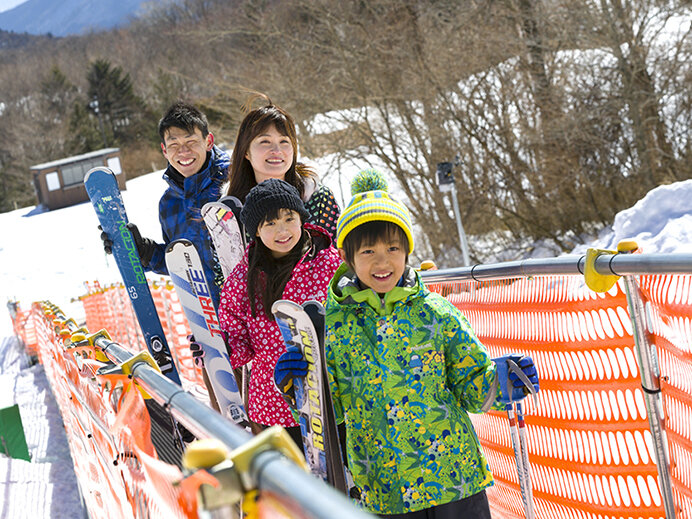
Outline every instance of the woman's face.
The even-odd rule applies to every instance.
[[[253,168],[257,184],[270,178],[274,178],[284,180],[285,175],[293,163],[293,147],[290,138],[286,135],[281,134],[274,125],[270,125],[261,133],[256,136],[251,142],[245,157],[251,164]]]

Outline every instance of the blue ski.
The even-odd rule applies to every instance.
[[[103,230],[108,234],[113,243],[112,252],[122,277],[142,331],[147,347],[165,376],[180,385],[180,379],[171,355],[156,309],[132,235],[127,227],[128,220],[116,177],[110,169],[103,167],[88,170],[84,180],[85,187]]]

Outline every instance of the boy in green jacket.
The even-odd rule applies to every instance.
[[[467,319],[445,298],[428,290],[407,262],[414,245],[411,222],[406,207],[388,196],[386,181],[374,169],[359,173],[352,185],[353,198],[337,222],[337,246],[344,264],[337,270],[330,284],[326,308],[326,360],[337,423],[345,420],[347,464],[361,495],[361,503],[368,511],[390,518],[491,518],[485,488],[493,484],[493,478],[468,414],[504,408],[504,403],[524,397],[523,383],[513,374],[499,381],[496,365],[476,337]],[[285,353],[274,373],[279,388],[287,376],[302,376],[301,364]],[[514,355],[514,359],[538,390],[538,379],[531,358]],[[495,360],[505,364],[508,356]]]

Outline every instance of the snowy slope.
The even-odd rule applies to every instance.
[[[0,340],[0,388],[12,390],[14,401],[19,407],[31,461],[15,460],[0,454],[0,517],[10,519],[39,519],[46,518],[79,519],[84,517],[71,457],[60,414],[42,366],[38,364],[31,365],[15,337]]]

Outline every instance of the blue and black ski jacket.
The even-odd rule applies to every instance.
[[[163,177],[169,185],[159,201],[159,217],[162,229],[164,244],[158,244],[147,269],[160,274],[169,275],[165,262],[165,249],[170,242],[182,238],[190,240],[196,248],[200,256],[213,301],[218,308],[219,296],[219,288],[214,282],[216,257],[211,238],[201,215],[201,207],[208,202],[217,201],[221,195],[221,188],[227,177],[230,158],[226,152],[214,146],[204,169],[192,176],[184,179],[182,189],[171,177],[170,164]]]

